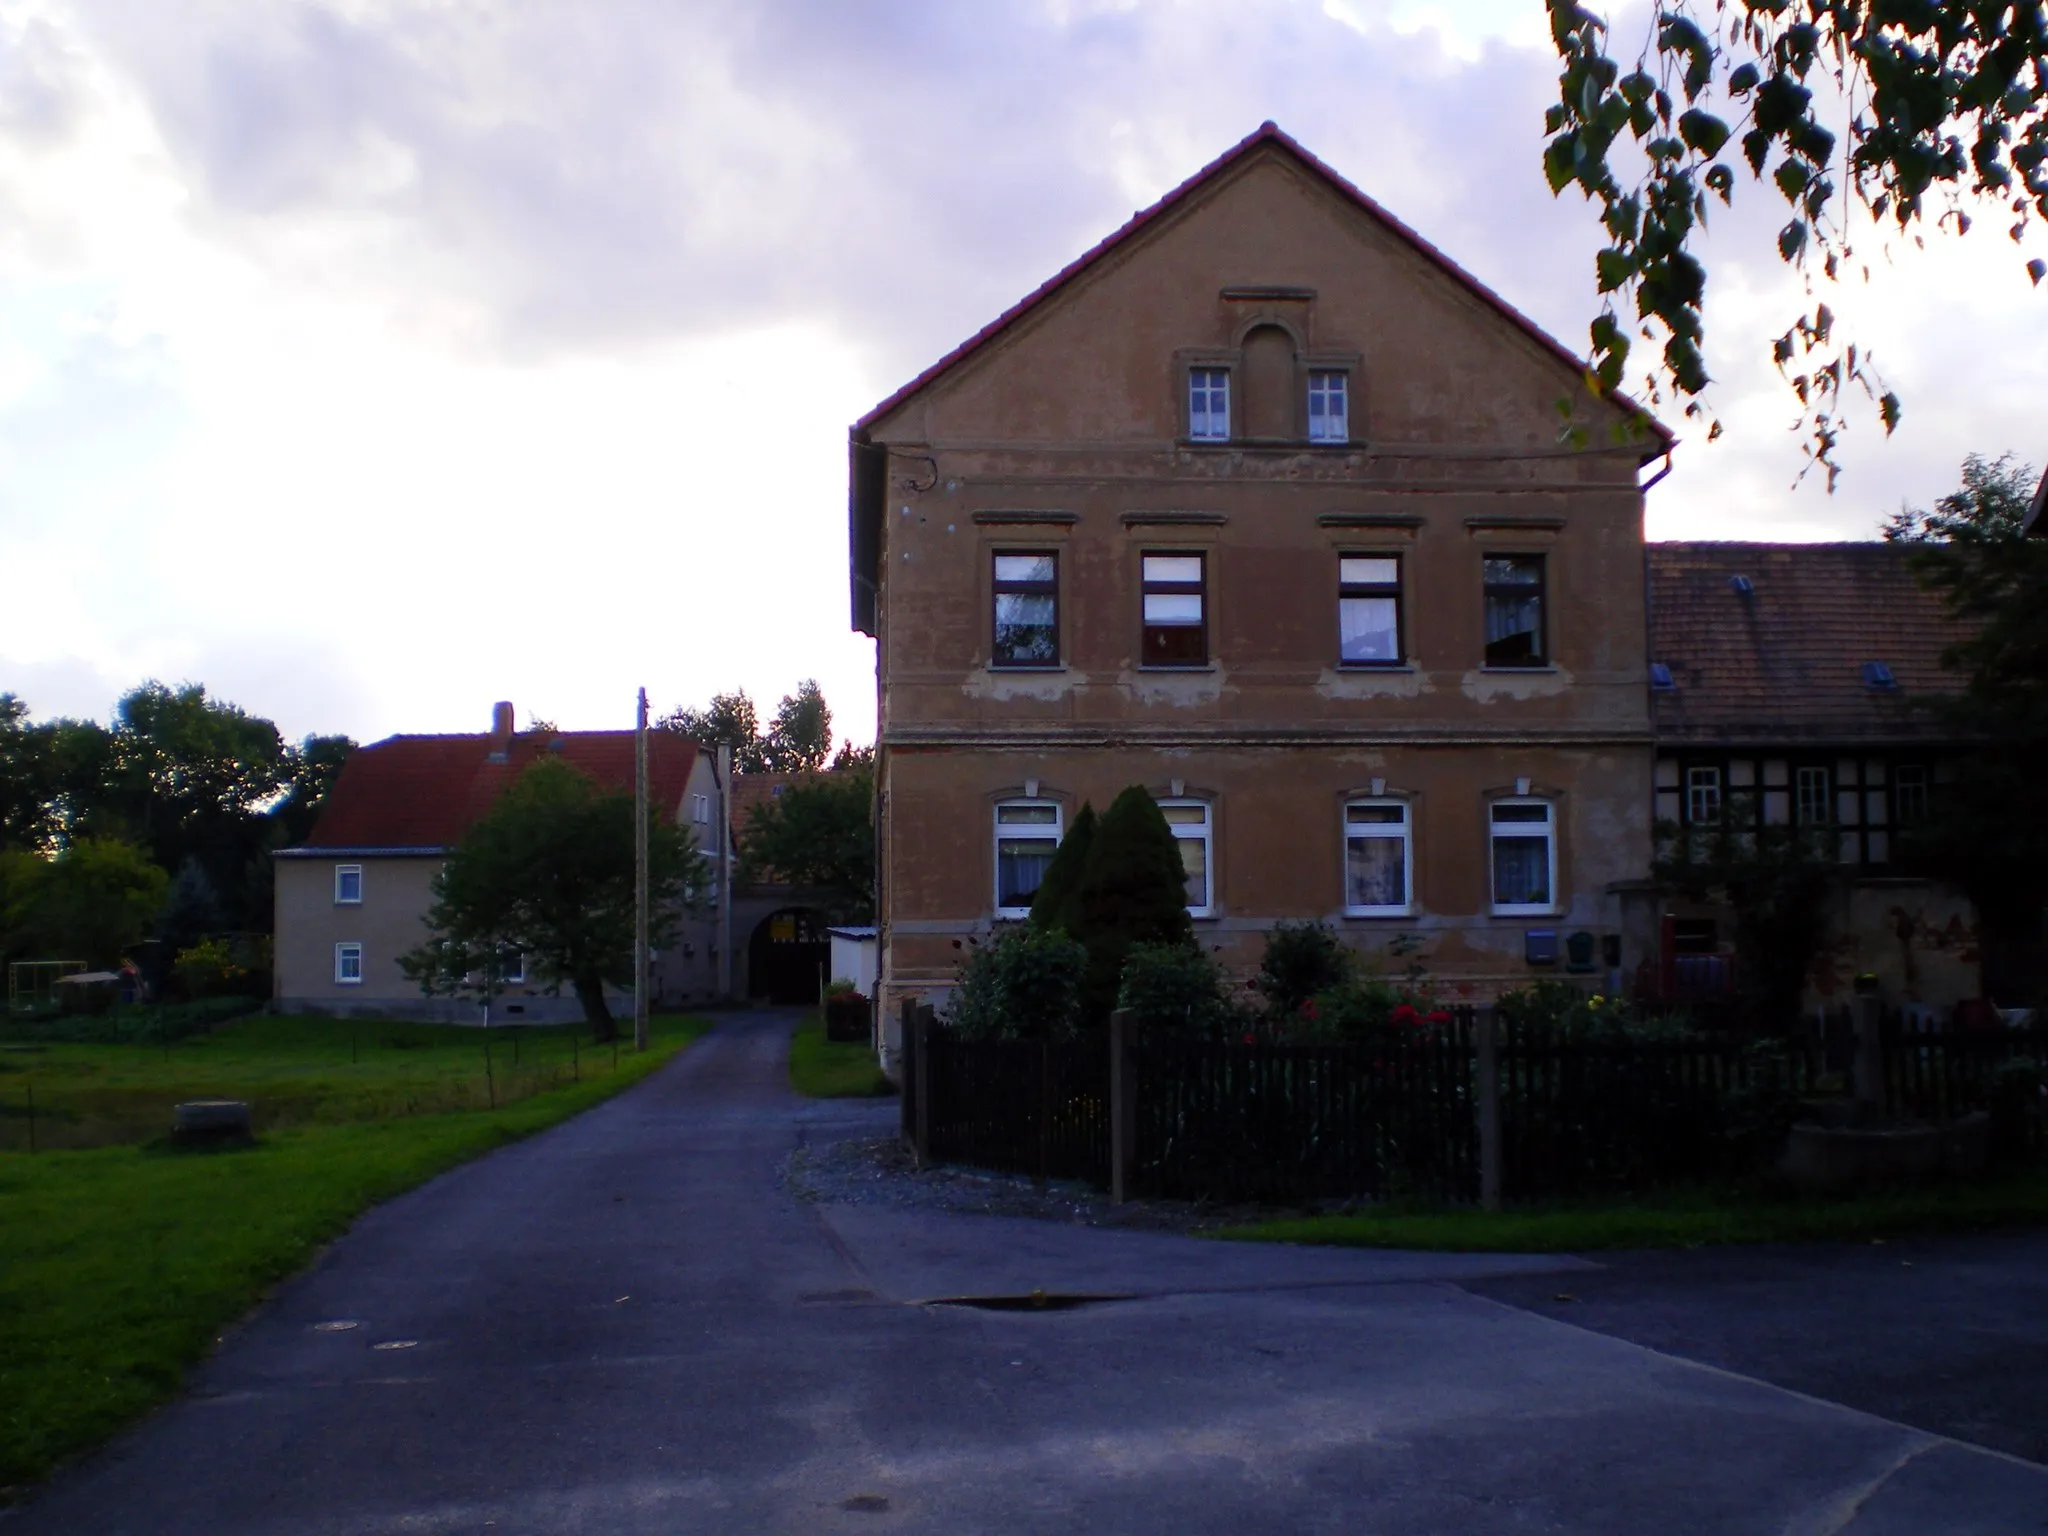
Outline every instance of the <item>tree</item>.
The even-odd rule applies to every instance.
[[[1033,926],[1072,934],[1079,925],[1078,894],[1097,826],[1097,817],[1090,803],[1085,802],[1058,846],[1033,898],[1029,919]]]
[[[1738,791],[1730,796],[1725,820],[1715,828],[1682,829],[1667,821],[1656,826],[1659,845],[1652,871],[1661,882],[1690,899],[1720,903],[1732,912],[1737,993],[1753,1018],[1771,1028],[1789,1028],[1798,1017],[1811,964],[1825,935],[1827,895],[1839,871],[1823,829],[1786,825],[1755,826],[1754,800]]]
[[[0,849],[41,850],[52,846],[56,836],[53,728],[28,722],[28,706],[11,692],[0,692]]]
[[[1962,622],[1968,636],[1946,650],[1943,664],[1967,677],[1961,695],[1925,701],[1953,737],[1972,745],[1949,764],[1954,777],[1936,795],[1927,824],[1908,833],[1901,850],[1908,867],[1947,880],[1972,899],[1984,933],[1985,989],[1997,996],[2029,991],[2048,893],[2048,819],[2038,789],[2048,778],[2048,541],[2024,537],[2021,526],[2035,473],[2006,454],[1992,461],[1974,454],[1964,461],[1961,489],[1942,499],[1932,512],[1903,509],[1887,524],[1886,536],[1914,541],[1913,563],[1923,583],[1943,594],[1947,610]]]
[[[285,847],[305,840],[348,758],[358,746],[348,735],[309,735],[295,748],[287,748],[284,767],[289,788],[285,796],[270,813],[273,825],[273,846]]]
[[[873,771],[875,764],[876,753],[873,745],[857,746],[849,739],[843,741],[829,768],[832,773],[853,770]]]
[[[1089,1016],[1100,1023],[1114,1005],[1126,957],[1134,943],[1192,943],[1193,932],[1186,906],[1186,876],[1178,844],[1156,803],[1141,786],[1132,785],[1120,793],[1099,820],[1089,844],[1074,904],[1076,919],[1068,931],[1086,947],[1089,957],[1087,999]]]
[[[795,692],[782,698],[763,749],[769,770],[781,772],[814,772],[823,770],[832,751],[831,713],[818,683],[812,678],[801,681]]]
[[[733,771],[743,774],[763,771],[767,768],[766,743],[761,739],[756,705],[743,689],[729,694],[714,694],[707,709],[677,708],[658,722],[658,728],[678,733],[710,749],[722,745],[733,748]]]
[[[1702,350],[1707,271],[1696,250],[1714,198],[1732,205],[1739,176],[1771,185],[1789,208],[1776,250],[1804,278],[1808,292],[1868,267],[1849,215],[1863,209],[1881,246],[1887,229],[1919,242],[1928,226],[1964,234],[1974,220],[1965,203],[2012,219],[2008,232],[2016,243],[2048,212],[2048,14],[2040,3],[1979,0],[1659,0],[1649,32],[1625,73],[1603,20],[1575,0],[1546,0],[1560,62],[1559,101],[1547,112],[1544,169],[1554,195],[1574,185],[1597,207],[1607,244],[1595,258],[1603,308],[1592,324],[1589,389],[1606,394],[1623,384],[1634,339],[1663,345],[1643,379],[1649,401],[1684,400],[1686,416],[1700,417],[1709,382]],[[1799,315],[1772,345],[1772,359],[1799,399],[1810,464],[1823,464],[1832,491],[1849,386],[1868,394],[1887,433],[1896,427],[1902,406],[1823,301]],[[2037,258],[2025,264],[2036,285],[2048,270]]]
[[[872,921],[875,871],[874,785],[871,771],[858,770],[822,774],[812,781],[789,785],[779,796],[754,806],[740,840],[744,881],[758,880],[771,873],[790,883],[831,892],[835,920],[862,923]]]
[[[512,950],[524,956],[528,970],[551,988],[570,985],[598,1039],[611,1039],[616,1031],[604,993],[605,985],[630,986],[634,980],[634,806],[631,794],[601,788],[566,762],[543,759],[522,773],[494,806],[470,828],[434,882],[434,903],[427,915],[428,941],[399,962],[429,996],[488,988],[500,955]],[[649,827],[650,944],[667,944],[683,911],[697,906],[709,885],[709,867],[686,830],[657,814]]]
[[[83,839],[52,858],[17,852],[1,855],[7,866],[0,878],[0,899],[6,904],[0,922],[10,937],[5,947],[16,956],[83,961],[97,969],[119,965],[124,951],[144,937],[163,906],[169,880],[141,849],[112,839]]]

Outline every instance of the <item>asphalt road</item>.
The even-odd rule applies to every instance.
[[[803,1206],[778,1189],[775,1170],[798,1139],[872,1124],[871,1112],[800,1104],[782,1085],[788,1016],[735,1017],[639,1088],[547,1134],[475,1162],[373,1212],[197,1371],[189,1395],[1,1521],[7,1536],[41,1533],[678,1532],[1248,1532],[1891,1533],[2048,1531],[2048,1469],[1958,1440],[1931,1414],[1916,1428],[1811,1395],[1820,1386],[1869,1397],[1867,1370],[1770,1384],[1742,1347],[1741,1307],[1720,1305],[1718,1335],[1628,1326],[1658,1290],[1655,1266],[1298,1250],[934,1213]],[[1060,1311],[987,1311],[953,1302],[1035,1289],[1121,1298]],[[1891,1310],[1837,1343],[1870,1350]],[[1986,1290],[2019,1301],[2028,1282],[2017,1274]]]

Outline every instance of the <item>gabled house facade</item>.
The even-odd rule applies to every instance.
[[[604,787],[631,791],[635,781],[632,731],[516,733],[511,704],[498,703],[490,733],[393,737],[359,749],[347,760],[308,839],[275,855],[275,1003],[279,1010],[469,1022],[481,1019],[481,1005],[471,999],[426,999],[400,969],[397,958],[424,942],[434,878],[463,835],[525,769],[546,758],[567,762]],[[718,796],[712,763],[686,738],[657,730],[647,741],[651,804],[693,833],[700,848],[715,855]],[[678,1004],[716,996],[715,928],[707,916],[686,920],[676,942],[654,958],[651,994],[659,1004]],[[516,959],[492,1011],[498,1023],[578,1020],[582,1009],[570,991],[551,997]]]
[[[1629,933],[1617,887],[1647,868],[1653,745],[1646,672],[1641,469],[1669,440],[1620,430],[1630,408],[1587,394],[1581,362],[1269,123],[866,415],[852,430],[850,506],[854,626],[878,638],[879,1002],[889,1029],[902,999],[948,992],[965,944],[1024,914],[1059,838],[1081,806],[1144,784],[1181,841],[1197,934],[1240,974],[1256,967],[1266,932],[1283,919],[1323,919],[1393,971],[1417,962],[1448,987],[1475,998],[1567,968],[1623,975],[1656,950],[1654,923]],[[1574,403],[1583,436],[1560,440],[1559,402]]]
[[[1944,649],[1965,636],[1935,593],[1923,588],[1911,568],[1912,545],[1900,543],[1659,543],[1646,548],[1651,703],[1657,740],[1653,817],[1666,836],[1720,828],[1804,827],[1835,865],[1826,943],[1814,962],[1808,1001],[1821,1006],[1846,1000],[1856,974],[1878,975],[1888,999],[1943,1011],[1983,990],[1975,913],[1961,894],[1908,873],[1901,854],[1914,826],[1926,819],[1962,745],[1946,737],[1939,718],[1919,703],[1958,692],[1964,679],[1940,664]],[[1709,906],[1664,900],[1656,990],[1679,995],[1711,995],[1732,983],[1731,913]]]

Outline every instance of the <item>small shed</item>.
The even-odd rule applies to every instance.
[[[830,943],[830,975],[832,980],[849,979],[863,996],[873,998],[878,969],[878,940],[876,927],[869,925],[831,927],[827,929]]]

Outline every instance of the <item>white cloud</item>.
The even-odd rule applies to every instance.
[[[199,680],[295,733],[478,728],[498,696],[566,725],[624,724],[638,683],[663,707],[741,683],[766,701],[815,674],[849,731],[872,730],[872,647],[845,626],[844,429],[854,416],[1268,116],[1575,348],[1593,311],[1588,210],[1549,198],[1540,178],[1541,111],[1556,82],[1531,2],[1058,0],[1001,9],[928,0],[424,4],[0,0],[0,523],[11,587],[0,612],[0,679],[43,711],[104,712],[116,690],[148,674]],[[1841,496],[1787,490],[1800,459],[1763,347],[1799,307],[1796,283],[1736,240],[1772,213],[1759,194],[1716,237],[1710,355],[1727,439],[1688,445],[1650,505],[1653,534],[1864,534],[1901,496],[1930,501],[1969,449],[2029,452],[2044,384],[2042,303],[1993,239],[1917,254],[1838,308],[1863,323],[1908,412],[1892,443],[1859,423]]]

